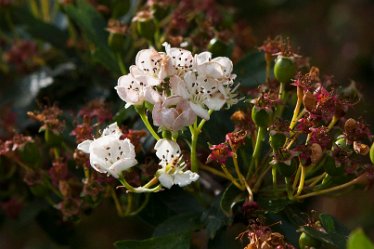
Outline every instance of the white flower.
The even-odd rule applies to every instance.
[[[137,160],[135,158],[135,150],[134,146],[129,139],[120,140],[122,133],[116,123],[114,123],[109,126],[103,131],[102,136],[94,140],[86,140],[79,144],[77,148],[82,151],[90,155],[90,163],[93,168],[97,171],[101,173],[107,173],[111,175],[116,178],[120,178],[122,171],[126,170],[137,164]]]
[[[196,119],[196,114],[191,108],[188,102],[180,96],[173,96],[155,104],[152,113],[153,124],[160,127],[160,128],[165,129],[172,131],[178,131],[182,129],[186,126],[188,126],[194,123]]]
[[[137,75],[139,75],[139,73],[143,75],[147,75],[153,77],[162,81],[165,77],[167,77],[170,70],[171,70],[169,60],[165,54],[166,53],[158,52],[153,48],[149,48],[151,49],[144,49],[138,52],[135,59],[135,66],[137,69]]]
[[[163,167],[157,171],[158,178],[161,185],[166,188],[170,189],[174,185],[178,185],[181,187],[188,185],[192,182],[198,180],[199,175],[189,170],[184,171],[185,165],[181,157],[181,153],[179,145],[175,142],[171,140],[165,139],[161,139],[156,143],[155,148],[157,157],[160,159],[160,165]]]
[[[187,50],[180,48],[173,48],[166,42],[162,44],[165,48],[166,54],[169,58],[173,70],[175,71],[170,72],[169,76],[176,74],[177,75],[182,76],[185,72],[193,69],[194,62],[194,58],[191,52]]]
[[[133,65],[130,69],[130,74],[122,76],[118,79],[118,84],[115,88],[120,98],[126,102],[126,108],[132,105],[140,105],[147,101],[153,104],[160,100],[160,94],[152,88],[159,84],[159,80],[149,76],[143,75],[140,73],[138,68]]]

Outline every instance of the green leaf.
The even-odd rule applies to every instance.
[[[321,222],[321,223],[325,230],[329,233],[334,232],[336,231],[335,226],[335,222],[333,217],[329,215],[325,214],[320,214],[319,218]]]
[[[218,230],[222,228],[225,225],[229,223],[229,220],[223,212],[220,206],[220,198],[215,199],[212,204],[208,210],[204,211],[201,217],[201,220],[205,225],[210,238],[214,238]]]
[[[57,48],[62,48],[66,47],[66,41],[68,37],[66,32],[63,31],[57,27],[51,24],[44,22],[41,20],[36,18],[31,14],[29,10],[19,8],[12,12],[14,13],[16,19],[24,25],[28,33],[35,38],[42,40],[49,43],[53,46]]]
[[[292,203],[288,198],[280,198],[276,199],[274,198],[270,198],[260,197],[258,200],[258,202],[262,208],[266,210],[267,211],[274,213],[277,213],[285,209],[288,205]]]
[[[109,70],[118,73],[120,72],[119,68],[114,55],[110,49],[107,43],[108,37],[108,33],[105,29],[106,27],[106,23],[102,16],[89,4],[83,0],[77,0],[77,7],[71,4],[65,7],[66,12],[71,19],[75,21],[82,30],[88,41],[92,42],[95,46],[93,53],[93,57],[96,59]]]
[[[234,67],[235,72],[237,76],[236,82],[240,82],[241,86],[248,87],[255,87],[259,85],[265,81],[266,64],[263,53],[258,51],[252,51],[243,57]]]
[[[138,241],[132,240],[122,241],[118,241],[114,243],[115,248],[120,249],[190,249],[190,235],[187,233],[182,234],[174,233],[175,234],[170,234],[166,236],[158,237],[154,237],[149,239]]]
[[[223,194],[220,202],[220,206],[222,210],[226,215],[230,217],[233,215],[232,210],[235,204],[244,200],[244,197],[243,192],[234,185],[232,184],[230,184],[226,189]]]
[[[345,249],[346,247],[346,237],[342,235],[335,232],[329,233],[322,232],[313,228],[306,226],[305,226],[300,229],[302,233],[303,232],[304,232],[313,238],[314,238],[324,243],[339,249]]]
[[[199,219],[200,215],[199,213],[184,213],[172,217],[168,219],[156,227],[154,231],[153,235],[158,237],[160,236],[164,236],[168,234],[175,233],[179,234],[181,233],[185,233],[196,230],[197,229],[201,226],[201,223]]]
[[[355,230],[350,234],[347,244],[347,249],[374,249],[374,245],[367,237],[361,228],[359,228]]]

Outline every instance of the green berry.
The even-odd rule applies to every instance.
[[[274,75],[276,79],[280,82],[286,83],[290,81],[292,79],[296,72],[296,65],[293,59],[289,57],[279,56],[276,60],[274,67]]]
[[[286,140],[286,136],[282,133],[276,133],[272,135],[271,134],[269,140],[271,147],[275,150],[277,150],[281,148],[284,144]]]
[[[252,119],[257,126],[262,127],[266,127],[269,125],[270,121],[270,116],[269,112],[268,112],[264,109],[259,108],[255,106],[254,105],[252,109],[252,113],[251,115]]]

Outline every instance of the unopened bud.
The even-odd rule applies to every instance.
[[[317,103],[317,99],[316,98],[311,92],[308,91],[304,93],[303,100],[303,104],[306,109],[311,112],[312,111],[316,108]]]
[[[370,150],[369,146],[365,144],[357,142],[358,141],[354,141],[353,144],[353,148],[356,153],[364,156],[368,154]]]
[[[137,16],[134,17],[133,22],[135,22],[137,31],[140,36],[145,38],[150,41],[153,41],[156,28],[155,21],[150,11],[142,11],[138,12]]]
[[[270,142],[271,147],[275,150],[277,150],[281,148],[284,144],[286,140],[286,136],[282,133],[277,133],[273,134],[270,134],[269,142]]]

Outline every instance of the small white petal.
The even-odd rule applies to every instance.
[[[210,118],[208,111],[209,110],[204,109],[201,105],[199,105],[191,102],[189,103],[191,108],[195,113],[198,116],[206,120],[209,120]]]
[[[92,142],[92,140],[86,140],[84,141],[79,144],[78,143],[77,149],[82,151],[83,152],[88,154],[89,152],[89,148]]]
[[[126,158],[117,161],[108,168],[108,172],[114,177],[118,179],[122,172],[132,167],[137,164],[137,160],[133,158]]]
[[[166,173],[161,173],[158,178],[159,181],[162,186],[169,189],[174,185],[173,177],[170,175]]]
[[[119,125],[115,122],[111,124],[108,127],[103,130],[102,136],[111,136],[120,137],[122,134],[122,132],[118,126]]]
[[[174,177],[174,183],[180,186],[181,187],[183,187],[188,185],[192,182],[198,180],[199,176],[197,173],[192,172],[189,170],[188,170],[184,172],[179,172],[173,175]]]
[[[198,65],[202,65],[200,64],[206,63],[210,61],[212,57],[212,54],[209,52],[202,52],[202,53],[195,55],[195,63]]]

